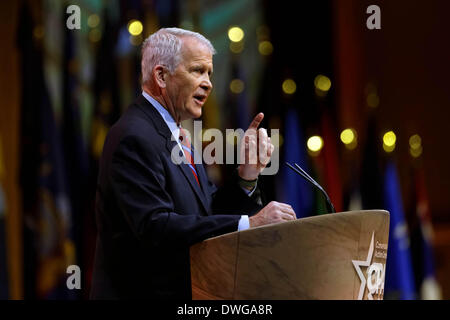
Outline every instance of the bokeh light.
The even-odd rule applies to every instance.
[[[244,90],[245,86],[244,82],[242,80],[238,79],[233,79],[230,83],[230,88],[231,92],[236,93],[234,94],[238,94],[240,93]]]
[[[412,149],[417,149],[422,146],[422,141],[421,137],[417,134],[415,134],[411,136],[409,140],[409,144]]]
[[[396,136],[394,132],[392,131],[387,131],[383,136],[383,148],[387,153],[391,152],[395,149],[396,143]]]
[[[282,85],[282,89],[284,93],[288,94],[292,94],[296,92],[296,84],[294,80],[290,79],[287,79],[283,81]]]
[[[319,90],[325,92],[329,91],[331,87],[331,81],[327,76],[321,75],[317,75],[314,81],[314,83],[315,87]]]
[[[352,150],[356,148],[357,146],[357,133],[355,129],[351,128],[346,128],[341,132],[340,137],[341,140],[344,144],[347,149]]]
[[[236,26],[235,27],[231,27],[228,31],[228,36],[231,42],[240,42],[244,37],[244,31],[240,28]]]
[[[378,107],[380,101],[379,96],[375,93],[371,93],[367,95],[367,105],[372,108],[374,108]]]
[[[307,146],[309,150],[313,152],[317,152],[321,150],[322,149],[324,144],[323,141],[322,137],[321,137],[317,135],[310,137],[307,141]]]
[[[133,36],[137,36],[141,34],[143,30],[143,26],[141,22],[138,20],[131,20],[128,25],[128,29],[129,33]]]
[[[415,134],[410,137],[409,142],[410,148],[410,152],[411,156],[415,158],[419,157],[422,153],[423,152],[422,141],[421,137],[417,134]]]
[[[90,28],[95,28],[99,25],[100,21],[100,17],[96,14],[91,14],[88,18],[87,23]]]
[[[383,143],[387,145],[387,146],[391,146],[395,145],[396,141],[396,136],[394,132],[392,131],[387,131],[383,136]]]
[[[268,55],[272,54],[273,50],[273,46],[271,42],[266,40],[267,41],[261,41],[258,46],[258,50],[261,55],[268,56]]]

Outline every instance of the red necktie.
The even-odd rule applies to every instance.
[[[182,145],[183,150],[185,157],[188,161],[188,165],[190,168],[198,184],[200,185],[198,178],[196,169],[192,154],[191,144],[185,132],[181,127],[180,130],[180,135],[179,139]]]

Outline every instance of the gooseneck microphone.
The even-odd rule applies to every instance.
[[[334,207],[328,195],[322,187],[311,177],[296,163],[293,164],[297,167],[296,168],[287,162],[286,161],[286,165],[291,169],[313,185],[319,190],[321,191],[325,198],[326,199],[327,209],[329,213],[334,213],[336,212]]]

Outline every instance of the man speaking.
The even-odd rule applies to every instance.
[[[241,145],[241,153],[246,161],[238,167],[236,175],[229,185],[218,190],[209,180],[202,164],[195,164],[193,160],[193,150],[186,131],[181,127],[181,121],[201,117],[202,108],[212,89],[210,77],[213,71],[212,57],[215,51],[210,42],[200,34],[177,28],[164,28],[149,36],[143,44],[142,53],[142,94],[130,106],[108,133],[100,162],[96,201],[96,219],[98,231],[91,295],[92,299],[127,299],[132,298],[191,299],[189,248],[192,244],[217,235],[267,224],[295,219],[295,214],[290,205],[274,202],[262,207],[256,180],[267,164],[267,160],[249,161],[249,153],[259,145],[258,155],[262,154],[269,159],[274,148],[265,129],[260,129],[259,141],[255,135],[246,134]],[[172,149],[178,147],[185,159],[184,163],[176,164],[171,159]],[[253,120],[249,128],[256,131],[264,116],[261,112]]]

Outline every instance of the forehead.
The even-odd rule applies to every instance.
[[[188,63],[200,62],[212,65],[212,53],[208,46],[203,43],[199,40],[194,37],[182,37],[183,43],[181,52],[183,57],[183,60]]]

